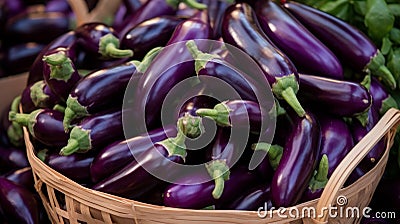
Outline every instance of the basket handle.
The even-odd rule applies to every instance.
[[[335,170],[329,180],[317,204],[316,211],[323,211],[322,215],[312,219],[312,222],[318,224],[324,223],[328,223],[328,210],[322,208],[326,208],[334,202],[335,198],[347,179],[351,173],[357,166],[361,161],[378,142],[391,130],[395,135],[397,127],[400,123],[400,111],[394,108],[390,108],[384,115],[369,133],[360,141],[353,148],[343,160]],[[388,146],[386,150],[391,150]]]
[[[68,2],[72,9],[76,17],[76,25],[79,26],[85,23],[94,22],[103,22],[107,20],[109,18],[113,17],[118,9],[122,1],[123,0],[111,0],[113,1],[105,0],[99,0],[96,6],[93,10],[89,12],[88,6],[84,0],[68,0]]]

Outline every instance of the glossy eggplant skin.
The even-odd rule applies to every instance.
[[[198,115],[196,113],[197,109],[204,108],[213,108],[218,102],[218,100],[210,96],[204,95],[196,95],[188,100],[183,104],[181,108],[176,108],[177,110],[175,114],[178,114],[177,118],[183,117],[185,114],[189,114],[193,116],[194,116]]]
[[[90,165],[94,159],[94,155],[89,153],[81,154],[76,154],[65,156],[59,155],[59,153],[55,151],[51,152],[47,152],[44,157],[43,162],[53,169],[72,180],[81,183],[91,183],[90,172]]]
[[[29,165],[28,167],[21,168],[19,169],[13,170],[3,175],[5,178],[17,184],[33,191],[34,191],[34,181],[32,169]]]
[[[213,39],[218,39],[221,37],[222,27],[221,29],[222,24],[222,20],[224,15],[225,10],[233,3],[226,1],[221,1],[205,0],[201,0],[200,2],[207,5],[208,16],[210,20],[211,27],[213,31]]]
[[[45,44],[50,42],[54,39],[63,34],[69,31],[69,22],[68,18],[63,13],[57,12],[26,12],[14,17],[8,21],[6,25],[5,30],[7,41],[13,43],[17,42],[21,43],[26,42],[34,42],[41,43]]]
[[[123,4],[126,8],[127,9],[127,13],[132,14],[138,10],[143,4],[144,1],[138,0],[123,0]]]
[[[171,184],[165,189],[164,196],[164,204],[169,207],[196,209],[200,209],[214,205],[228,203],[236,198],[244,191],[250,187],[258,185],[257,176],[251,173],[244,167],[238,167],[232,170],[229,179],[225,181],[225,185],[224,190],[220,198],[217,200],[213,198],[212,193],[215,186],[214,181],[202,182],[205,180],[209,179],[207,171],[197,173],[182,177],[179,181],[180,184]],[[198,184],[191,184],[196,183]]]
[[[27,167],[29,164],[26,153],[25,151],[17,148],[0,146],[0,172],[5,173],[10,171],[14,169]]]
[[[29,43],[24,43],[12,46],[7,49],[3,63],[5,70],[8,75],[17,74],[24,72],[29,70],[36,57],[45,46],[44,44],[40,44],[32,42],[27,42]]]
[[[39,205],[33,193],[21,186],[16,184],[9,180],[3,177],[0,177],[0,199],[1,209],[4,214],[8,214],[5,217],[9,223],[14,223],[39,224]]]
[[[311,178],[316,167],[320,150],[321,136],[321,132],[319,124],[314,114],[313,115],[309,110],[304,118],[295,117],[293,131],[289,133],[288,139],[284,147],[283,154],[279,164],[274,174],[271,184],[271,189],[272,201],[275,206],[281,206],[288,207],[296,204],[300,199],[302,194],[308,185]]]
[[[21,101],[20,101],[22,109],[24,113],[30,113],[37,109],[38,109],[33,102],[31,92],[33,85],[45,85],[45,82],[42,80],[40,80],[36,82],[29,85],[22,90],[21,97]]]
[[[140,157],[144,161],[133,161],[117,172],[94,185],[92,189],[120,196],[136,199],[150,193],[155,188],[165,183],[161,180],[151,174],[143,168],[143,166],[155,172],[168,172],[168,175],[174,175],[174,173],[171,169],[171,162],[183,164],[183,157],[176,155],[169,156],[168,150],[160,144],[156,144],[144,151]]]
[[[272,1],[257,1],[255,7],[258,20],[262,29],[275,45],[285,53],[295,65],[299,72],[342,80],[344,78],[342,65],[337,57],[320,41],[306,28],[296,19],[292,16],[283,8],[279,4]]]
[[[233,201],[232,202],[227,204],[217,208],[219,209],[236,210],[258,211],[257,210],[261,207],[265,208],[265,204],[267,204],[267,208],[271,208],[272,207],[271,196],[271,186],[268,184],[264,184],[251,188],[243,194],[238,197]]]
[[[373,75],[381,76],[389,87],[395,88],[396,84],[392,74],[387,69],[384,64],[385,60],[383,56],[378,49],[368,37],[362,32],[341,19],[322,11],[301,3],[297,3],[293,1],[284,1],[283,6],[305,26],[319,39],[334,52],[336,56],[342,60],[342,62],[347,64],[352,68],[360,72],[363,71],[370,70]]]
[[[161,46],[165,46],[175,29],[184,19],[174,16],[160,16],[145,21],[141,23],[129,30],[125,36],[121,40],[121,47],[124,48],[133,50],[134,54],[133,58],[139,59],[143,58],[146,53],[150,50],[156,47]]]
[[[310,104],[311,107],[316,106],[331,114],[339,116],[353,116],[367,111],[372,106],[372,99],[371,95],[365,87],[358,83],[350,81],[337,80],[318,76],[299,74],[300,80],[300,88],[298,94],[300,99]]]
[[[384,86],[377,78],[373,77],[371,77],[371,82],[369,91],[371,95],[373,100],[372,105],[373,108],[378,111],[380,115],[383,115],[388,109],[388,107],[393,107],[398,108],[398,106],[396,102],[392,97],[388,91]]]
[[[43,60],[42,62],[43,56],[48,52],[46,51],[50,50],[61,47],[68,48],[73,48],[76,43],[77,38],[74,31],[69,31],[59,36],[53,40],[38,54],[29,71],[29,77],[28,75],[27,85],[29,85],[43,79]],[[72,55],[69,56],[72,58]]]
[[[176,127],[172,126],[168,126],[164,128],[158,128],[149,132],[145,134],[121,141],[117,141],[109,145],[101,150],[95,157],[90,167],[90,171],[92,182],[96,183],[110,176],[121,169],[126,165],[135,160],[132,151],[139,154],[143,153],[155,143],[163,140],[167,138],[167,136],[173,136],[177,133]],[[149,137],[151,141],[148,140]]]
[[[30,113],[37,109],[42,108],[51,108],[55,106],[57,104],[62,103],[61,99],[56,95],[44,81],[45,80],[40,80],[38,81],[32,85],[27,86],[22,92],[21,95],[21,103],[22,109],[24,113]]]
[[[128,32],[134,27],[142,22],[159,16],[168,15],[175,15],[177,9],[176,9],[171,6],[167,4],[165,0],[151,0],[153,1],[148,1],[139,8],[137,10],[134,14],[132,14],[126,18],[124,23],[121,25],[121,29],[116,31],[120,34],[120,38],[125,37]]]
[[[38,109],[34,111],[29,114],[20,114],[16,113],[10,114],[10,120],[14,121],[18,123],[22,126],[26,126],[33,138],[37,140],[45,145],[49,147],[61,147],[66,145],[69,135],[65,131],[62,122],[64,115],[62,112],[55,110],[46,108],[44,109]]]
[[[364,126],[357,120],[353,120],[351,127],[352,135],[355,142],[356,143],[360,141],[376,124],[379,120],[380,118],[379,114],[375,108],[371,107],[368,111],[368,123]],[[362,169],[366,172],[368,172],[380,159],[384,153],[386,145],[385,146],[385,141],[382,139],[377,143],[364,158],[360,163],[359,166]]]
[[[328,177],[330,177],[336,168],[344,158],[351,150],[354,146],[354,142],[350,128],[345,122],[344,120],[339,117],[321,114],[317,114],[317,118],[319,122],[321,129],[321,148],[319,157],[318,161],[321,159],[322,155],[326,154],[329,162]]]
[[[126,88],[131,78],[140,78],[138,77],[132,77],[136,70],[136,66],[132,62],[129,62],[121,64],[105,69],[95,71],[82,78],[71,91],[68,97],[64,120],[64,127],[67,128],[74,119],[79,119],[88,115],[97,113],[107,109],[115,108],[121,106]],[[75,105],[79,106],[78,112],[75,108]],[[83,110],[83,113],[79,113],[79,110]]]

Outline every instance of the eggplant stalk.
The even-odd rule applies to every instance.
[[[310,181],[309,188],[310,188],[312,192],[314,192],[325,187],[328,181],[328,177],[329,163],[328,158],[326,154],[324,154],[321,159],[318,169],[315,174]]]
[[[61,51],[47,56],[44,56],[42,60],[49,65],[51,72],[49,77],[57,80],[61,80],[67,82],[71,77],[74,72],[74,68],[73,68],[71,59],[65,54],[66,53]]]
[[[120,43],[119,44],[119,39],[114,36],[114,35],[110,33],[104,36],[100,39],[99,46],[99,52],[102,56],[106,57],[117,58],[123,58],[132,57],[133,55],[133,51],[129,49],[124,49],[126,50],[119,49]]]

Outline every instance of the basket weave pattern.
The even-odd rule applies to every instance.
[[[123,223],[183,223],[187,224],[202,223],[276,223],[328,223],[327,214],[319,218],[282,218],[282,213],[268,211],[266,219],[260,218],[255,211],[200,210],[179,209],[147,204],[115,196],[86,188],[76,183],[50,168],[35,156],[33,147],[29,139],[29,136],[25,128],[25,138],[28,156],[34,175],[35,187],[39,194],[50,218],[53,223],[87,223],[100,224]],[[400,119],[400,110],[390,109],[379,122],[364,139],[357,144],[339,166],[330,179],[321,198],[294,206],[299,211],[303,211],[303,208],[316,208],[316,212],[323,206],[335,205],[336,201],[322,200],[330,197],[335,199],[339,196],[346,196],[347,204],[343,206],[343,210],[349,207],[359,207],[360,217],[329,217],[329,223],[359,223],[362,216],[362,211],[369,203],[386,166],[389,154]],[[383,138],[386,142],[386,150],[383,156],[372,170],[348,187],[342,188],[344,181],[337,183],[334,177],[341,177],[345,180],[360,161],[378,141]],[[285,215],[292,217],[289,212],[292,208],[287,208]],[[341,187],[338,191],[332,190],[335,185]],[[352,165],[348,162],[356,162]]]

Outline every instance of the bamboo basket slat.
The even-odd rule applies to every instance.
[[[330,217],[326,214],[321,217],[310,218],[290,217],[289,211],[296,209],[300,211],[307,208],[319,209],[336,203],[335,199],[340,195],[345,196],[348,201],[344,208],[358,207],[360,210],[368,206],[379,181],[383,174],[386,166],[390,150],[396,133],[396,129],[400,122],[400,111],[392,108],[383,116],[375,127],[352,149],[332,175],[320,199],[309,201],[287,209],[285,213],[289,218],[281,218],[282,214],[278,216],[277,210],[267,212],[267,217],[263,219],[258,216],[256,211],[210,210],[196,210],[172,208],[152,205],[92,190],[76,183],[50,168],[35,156],[33,147],[26,129],[24,129],[28,158],[33,170],[36,190],[38,191],[47,212],[53,223],[91,223],[95,224],[114,223],[159,223],[172,224],[183,223],[187,224],[230,223],[238,224],[246,223],[250,224],[267,223],[329,223],[359,223],[362,217]],[[381,138],[386,141],[386,151],[374,168],[358,180],[349,186],[342,188],[347,178],[361,160]]]

